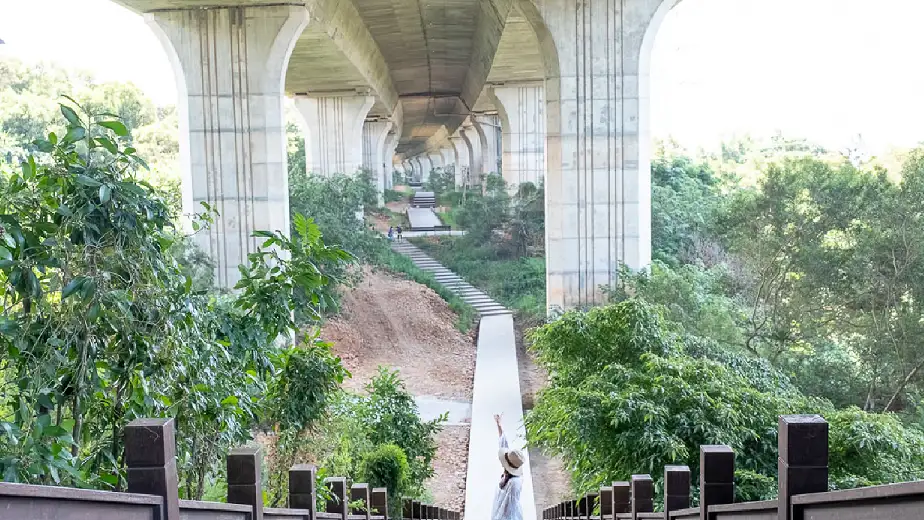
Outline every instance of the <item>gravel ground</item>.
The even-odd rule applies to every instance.
[[[437,437],[438,447],[437,457],[434,463],[434,475],[427,483],[427,488],[433,496],[433,504],[460,512],[464,505],[465,484],[467,468],[467,459],[469,443],[469,426],[447,426]]]

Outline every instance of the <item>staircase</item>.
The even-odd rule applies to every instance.
[[[414,195],[411,204],[412,207],[423,208],[436,208],[436,202],[435,193],[433,192],[418,191]]]
[[[407,256],[421,269],[432,274],[439,283],[458,296],[467,304],[472,306],[482,317],[489,316],[510,315],[510,311],[480,290],[469,284],[456,274],[448,269],[415,246],[406,241],[392,242],[392,249]]]

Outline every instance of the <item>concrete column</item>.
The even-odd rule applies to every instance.
[[[494,115],[478,115],[473,118],[477,129],[482,139],[482,155],[483,159],[482,164],[484,175],[495,173],[499,173],[501,170],[499,162],[500,154],[499,141],[500,137],[501,127],[499,118]]]
[[[477,125],[470,118],[463,123],[462,135],[466,138],[471,149],[470,173],[468,186],[480,184],[482,176],[484,172],[483,167],[484,154],[483,153],[485,136],[479,130]]]
[[[386,177],[384,159],[386,142],[393,125],[390,121],[366,121],[363,127],[363,137],[362,141],[363,153],[363,168],[371,172],[377,191],[379,208],[384,206],[384,190],[386,186]]]
[[[421,174],[420,181],[425,182],[429,180],[430,173],[433,168],[438,166],[438,164],[434,165],[432,161],[431,156],[427,154],[423,154],[418,156],[419,164],[421,170]]]
[[[498,111],[502,128],[502,172],[506,183],[513,188],[522,183],[529,182],[539,186],[545,179],[546,162],[545,155],[546,124],[544,84],[528,84],[528,85],[492,87],[487,90]]]
[[[455,158],[456,160],[455,150],[450,141],[445,147],[440,149],[440,152],[442,163],[443,168],[456,165]]]
[[[442,153],[438,150],[427,153],[427,156],[431,165],[431,169],[441,168],[444,166]]]
[[[472,147],[462,128],[461,128],[451,139],[455,153],[455,160],[456,168],[455,183],[456,187],[465,186],[471,171],[471,165]]]
[[[410,161],[412,168],[412,180],[416,182],[422,182],[423,174],[423,170],[420,157],[412,157]]]
[[[649,266],[651,254],[650,207],[650,134],[648,126],[648,70],[655,31],[676,0],[617,0],[613,2],[575,2],[571,0],[549,0],[532,4],[535,13],[527,13],[546,48],[546,57],[557,56],[547,62],[545,94],[547,113],[546,241],[547,259],[547,302],[550,308],[572,308],[606,302],[602,287],[614,284],[620,263],[637,270]]]
[[[401,165],[395,164],[395,154],[399,139],[398,135],[393,127],[392,131],[387,135],[383,151],[382,161],[385,178],[385,186],[389,189],[393,188],[394,171],[401,169]]]
[[[219,213],[213,225],[195,235],[197,243],[215,264],[215,282],[221,287],[233,287],[239,279],[238,265],[247,262],[247,255],[258,250],[259,242],[251,236],[257,230],[289,231],[286,140],[282,106],[284,78],[290,55],[297,39],[308,22],[308,11],[302,6],[279,5],[260,7],[244,6],[198,10],[165,10],[145,14],[145,19],[161,41],[173,66],[178,85],[181,160],[184,214],[202,213],[204,202]]]
[[[295,98],[295,104],[304,119],[306,134],[306,162],[308,172],[329,177],[337,173],[352,175],[363,166],[363,129],[365,118],[374,103],[374,97],[365,95],[344,95],[325,97],[311,97],[299,96]]]

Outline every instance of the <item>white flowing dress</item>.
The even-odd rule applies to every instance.
[[[496,490],[491,520],[523,520],[522,508],[520,502],[520,498],[522,486],[522,477],[511,477],[505,486]],[[499,448],[508,448],[508,443],[505,435],[500,435]]]

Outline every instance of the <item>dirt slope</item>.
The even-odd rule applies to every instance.
[[[344,365],[354,377],[344,383],[345,387],[361,391],[377,372],[379,364],[398,370],[409,391],[416,396],[428,396],[461,401],[471,401],[476,349],[473,336],[460,333],[453,325],[456,317],[444,300],[427,287],[385,273],[366,270],[363,281],[344,295],[342,314],[325,324],[320,337],[334,343],[334,352],[342,358]],[[447,426],[438,436],[438,454],[434,463],[435,475],[427,484],[435,505],[459,510],[463,506],[469,432],[468,425]]]

